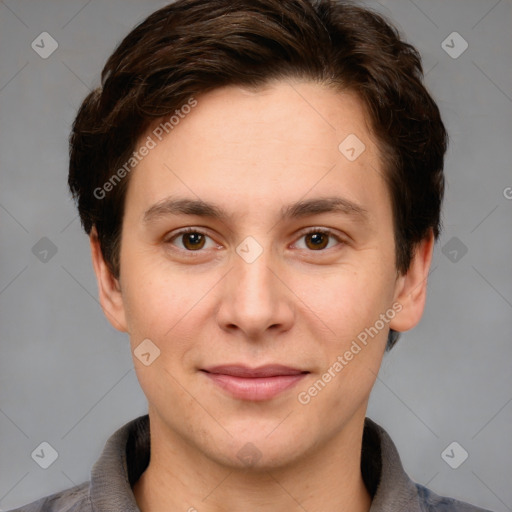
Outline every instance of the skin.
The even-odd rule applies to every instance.
[[[354,95],[314,83],[277,81],[255,91],[228,86],[197,97],[198,105],[138,165],[130,176],[122,234],[120,277],[114,280],[103,260],[95,231],[91,235],[91,248],[102,307],[114,327],[129,334],[132,352],[147,337],[160,349],[160,356],[147,367],[133,356],[138,379],[148,401],[151,426],[151,463],[133,489],[141,511],[282,511],[369,510],[371,500],[360,475],[361,439],[369,396],[381,363],[390,326],[400,332],[415,327],[422,315],[433,245],[432,233],[416,247],[409,271],[401,276],[396,271],[391,203],[378,148],[370,132],[360,100]],[[219,364],[244,364],[251,367],[278,363],[310,372],[295,386],[266,401],[237,400],[210,381],[200,369]],[[395,304],[402,309],[306,406],[297,400],[298,393],[311,387],[364,330]],[[340,212],[317,213],[298,218],[280,219],[281,209],[296,201],[339,196],[364,208],[365,216]],[[170,196],[211,202],[228,213],[224,220],[185,214],[161,214],[144,222],[144,213]],[[367,147],[352,163],[337,148],[349,134],[355,134]],[[262,254],[250,264],[238,255],[235,248],[249,235],[261,246]],[[188,237],[176,236],[178,229],[192,227],[207,235],[204,245],[198,251]],[[239,450],[250,441],[256,447],[260,458],[251,466],[236,456]],[[303,232],[329,228],[333,236],[320,237],[327,245],[319,250]]]

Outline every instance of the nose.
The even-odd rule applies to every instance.
[[[247,260],[237,254],[234,255],[233,267],[224,280],[221,292],[220,303],[217,313],[217,320],[220,328],[233,334],[237,334],[253,341],[257,341],[290,329],[293,324],[294,318],[293,295],[285,284],[286,280],[282,269],[273,258],[270,249],[263,249],[262,253],[253,261]]]

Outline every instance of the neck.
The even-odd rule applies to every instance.
[[[292,510],[314,512],[329,510],[349,510],[353,512],[368,512],[371,504],[371,498],[364,484],[360,468],[361,446],[364,423],[364,413],[352,419],[338,435],[323,447],[315,447],[310,454],[292,462],[288,466],[254,470],[233,468],[213,460],[198,452],[175,434],[169,434],[156,415],[152,416],[150,410],[151,454],[149,466],[134,486],[133,491],[141,512],[220,512],[233,510],[283,512]]]

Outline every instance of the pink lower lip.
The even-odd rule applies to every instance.
[[[217,373],[211,373],[205,372],[205,375],[210,378],[213,382],[236,398],[245,400],[260,401],[271,399],[283,391],[293,386],[305,376],[305,373],[293,375],[280,375],[269,377],[258,377],[252,378],[238,377]]]

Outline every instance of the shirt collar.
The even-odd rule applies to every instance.
[[[150,448],[149,417],[145,415],[131,421],[114,433],[108,440],[100,457],[92,468],[89,490],[89,495],[94,507],[101,511],[121,510],[125,512],[140,512],[131,488],[146,468],[149,462]],[[409,478],[403,468],[395,445],[385,430],[370,419],[366,417],[363,435],[361,466],[362,476],[372,498],[371,512],[393,512],[398,510],[419,511],[418,493],[416,485]]]

